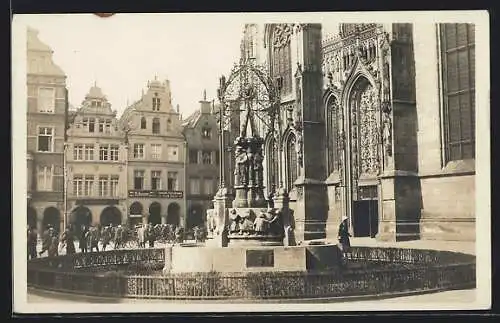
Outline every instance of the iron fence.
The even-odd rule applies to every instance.
[[[162,275],[132,275],[118,271],[103,272],[102,268],[140,263],[164,264],[164,249],[114,250],[97,253],[78,254],[51,258],[34,259],[29,262],[27,282],[29,286],[48,290],[97,296],[169,299],[221,299],[225,298],[240,299],[290,298],[339,297],[450,289],[457,288],[474,287],[476,279],[475,256],[445,251],[385,248],[354,247],[348,261],[367,261],[383,263],[388,265],[369,269],[363,268],[348,270],[339,269],[322,272],[273,272],[227,273],[212,272],[206,273],[181,273]]]

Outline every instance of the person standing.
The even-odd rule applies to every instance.
[[[79,241],[79,246],[82,253],[86,253],[87,251],[87,244],[88,228],[84,224]]]
[[[50,257],[54,257],[58,256],[59,239],[58,238],[57,234],[52,233],[54,234],[51,235],[50,242],[51,240],[50,245],[48,249],[48,256]]]
[[[153,248],[154,247],[155,237],[155,232],[153,227],[151,223],[149,223],[147,229],[147,239],[149,244],[149,248]]]
[[[343,258],[344,256],[344,259],[349,252],[350,254],[350,247],[351,249],[350,241],[351,233],[350,235],[349,231],[348,219],[346,215],[342,216],[342,221],[339,226],[338,235],[339,246],[341,250]]]
[[[61,238],[61,242],[65,244],[66,248],[66,254],[69,255],[73,254],[76,252],[74,242],[74,236],[72,231],[72,227],[69,225],[63,233]]]
[[[48,251],[52,242],[52,231],[53,231],[50,225],[49,225],[43,233],[42,238],[42,249],[39,253],[39,257],[40,256],[47,251]]]

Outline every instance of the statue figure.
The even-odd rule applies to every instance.
[[[297,158],[299,164],[302,169],[303,161],[303,137],[301,131],[298,131],[297,134],[296,148]]]
[[[230,233],[235,233],[240,231],[240,225],[239,223],[241,219],[235,209],[232,209],[229,216],[232,222],[231,221],[230,227],[229,229]]]
[[[261,213],[255,220],[254,225],[254,229],[256,233],[261,235],[267,233],[269,228],[269,223],[266,217],[266,212],[261,212]]]
[[[392,128],[390,116],[386,113],[385,116],[383,126],[383,132],[382,137],[383,135],[383,141],[386,153],[388,156],[392,156]]]
[[[248,235],[254,231],[254,224],[247,215],[242,220],[240,227],[240,234],[243,234]]]
[[[246,153],[247,165],[247,172],[248,176],[247,177],[248,181],[246,183],[249,185],[254,185],[255,183],[255,170],[253,166],[254,164],[254,158],[255,156],[253,150],[254,146],[253,142],[253,138],[248,138],[248,144]]]
[[[248,158],[247,153],[244,148],[244,146],[237,144],[236,148],[235,157],[235,161],[236,165],[234,175],[235,173],[235,184],[238,185],[247,185],[248,183],[248,170],[249,162]]]
[[[284,229],[283,224],[281,220],[281,212],[277,209],[270,209],[267,213],[267,218],[269,225],[269,232],[273,234],[282,234]]]

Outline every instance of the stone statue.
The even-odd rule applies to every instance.
[[[386,153],[388,156],[392,156],[392,128],[390,116],[387,114],[385,114],[384,122],[383,127],[383,132],[382,134],[384,146]]]
[[[281,217],[281,212],[277,209],[270,209],[267,213],[267,219],[269,223],[269,233],[274,234],[282,234],[284,229]]]
[[[257,218],[255,220],[254,225],[254,229],[256,233],[261,235],[267,233],[269,230],[269,221],[268,221],[266,216],[266,212],[261,212]]]
[[[230,233],[235,233],[240,231],[240,221],[241,219],[236,210],[237,209],[231,209],[229,217],[231,221],[230,227],[229,229]]]
[[[250,219],[248,216],[243,217],[241,222],[240,229],[240,234],[243,234],[248,235],[254,231],[254,224]]]
[[[248,141],[248,145],[246,153],[247,168],[246,169],[248,175],[247,176],[248,181],[246,183],[249,185],[254,185],[255,183],[255,177],[254,158],[255,156],[252,148],[254,148],[253,145],[253,138],[249,138]]]
[[[236,153],[235,160],[236,165],[235,170],[235,184],[238,185],[247,185],[248,183],[248,176],[249,162],[247,154],[243,146],[237,145],[235,155]]]
[[[297,134],[296,148],[297,158],[299,164],[302,169],[303,161],[303,137],[301,131],[298,131]]]

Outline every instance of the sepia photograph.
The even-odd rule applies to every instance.
[[[491,307],[489,15],[486,11],[405,12],[229,13],[155,13],[17,14],[12,21],[13,209],[13,309],[15,313],[156,312],[264,312],[439,310],[487,309]]]

